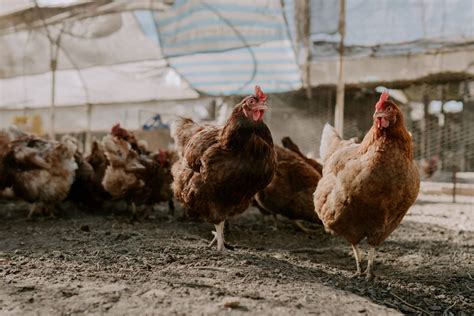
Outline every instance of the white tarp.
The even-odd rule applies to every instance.
[[[221,95],[244,94],[251,92],[255,84],[260,84],[267,92],[284,92],[301,89],[301,70],[295,51],[294,34],[297,23],[294,18],[295,0],[247,0],[236,2],[221,0],[177,0],[97,1],[39,0],[40,5],[75,4],[70,7],[41,7],[48,24],[49,38],[32,0],[1,0],[0,14],[10,14],[0,18],[0,107],[11,109],[49,107],[52,98],[51,53],[58,49],[55,100],[56,106],[76,106],[88,104],[135,103],[175,99],[197,98],[201,95]],[[346,0],[346,76],[349,83],[401,80],[413,80],[422,76],[449,71],[472,73],[472,61],[469,52],[474,41],[474,0],[410,0],[402,1]],[[314,43],[313,54],[312,81],[314,85],[335,83],[335,61],[337,42],[338,0],[311,0],[311,37]],[[450,55],[434,54],[447,51],[455,51]],[[15,10],[28,10],[19,13]]]
[[[266,92],[283,92],[297,90],[302,86],[298,64],[284,18],[281,2],[272,0],[248,0],[232,3],[222,0],[211,0],[204,2],[193,0],[163,1],[120,1],[108,2],[104,0],[95,3],[84,1],[68,10],[42,8],[48,26],[46,30],[36,8],[30,9],[31,20],[22,20],[20,15],[12,16],[10,25],[8,20],[0,21],[0,68],[0,107],[11,109],[47,107],[52,103],[52,89],[51,58],[56,56],[55,106],[74,106],[84,104],[127,103],[197,98],[199,94],[216,95],[244,94],[253,91],[256,84],[262,85]]]
[[[58,71],[55,78],[58,83],[56,90],[56,104],[62,106],[74,106],[88,104],[102,104],[127,102],[131,103],[149,101],[188,99],[200,96],[191,88],[172,68],[167,67],[164,60],[147,61],[107,66],[98,66],[86,68],[79,71],[73,70],[66,70]],[[11,109],[32,108],[44,107],[51,104],[51,72],[23,77],[15,77],[2,80],[0,86],[0,98],[3,104],[3,108]]]
[[[466,46],[474,47],[474,0],[399,0],[391,1],[369,0],[346,0],[345,21],[345,55],[358,57],[408,55],[447,50],[462,50]],[[339,41],[338,26],[338,19],[339,13],[338,0],[311,0],[311,37],[314,43],[313,49],[314,59],[338,56],[337,50]]]

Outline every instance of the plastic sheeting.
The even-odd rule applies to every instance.
[[[204,94],[217,95],[245,94],[253,91],[256,84],[262,85],[267,92],[285,92],[299,89],[302,85],[297,61],[284,17],[284,12],[280,1],[264,0],[245,0],[234,3],[222,0],[179,0],[168,10],[155,12],[152,16],[142,12],[137,13],[138,20],[141,22],[144,32],[161,46],[163,54],[173,68],[195,89]]]
[[[198,98],[198,94],[190,88],[172,68],[166,67],[164,59],[106,66],[96,66],[83,69],[81,71],[71,70],[58,71],[56,75],[57,87],[55,92],[57,106],[74,106],[88,104],[132,103],[138,102],[172,100]],[[0,95],[3,108],[10,109],[33,108],[45,107],[51,103],[51,73],[40,74],[6,79],[1,81],[0,88]]]
[[[245,0],[234,2],[223,0],[199,0],[75,1],[78,5],[62,8],[43,8],[48,26],[49,35],[30,0],[2,0],[0,4],[0,14],[11,14],[0,19],[0,107],[14,109],[49,107],[52,98],[51,57],[57,48],[56,106],[73,106],[91,104],[128,103],[197,98],[201,95],[221,95],[244,94],[251,92],[255,84],[260,84],[267,92],[283,92],[301,89],[301,62],[295,54],[302,43],[295,43],[295,30],[298,26],[294,8],[296,0]],[[374,57],[409,56],[448,50],[462,51],[474,43],[474,2],[470,0],[408,0],[404,1],[346,0],[346,51],[349,69],[354,59],[369,60]],[[333,66],[324,59],[335,57],[337,44],[338,0],[311,0],[311,37],[313,41],[314,84],[333,84]],[[347,71],[351,83],[406,78],[414,79],[427,72],[419,71],[411,76],[412,65],[397,72],[381,76],[367,68],[363,78],[357,71]],[[468,58],[462,58],[462,65],[455,61],[441,62],[440,71],[458,70],[470,64]],[[13,11],[27,9],[23,15]],[[56,0],[59,5],[68,0]]]
[[[0,106],[11,109],[46,107],[52,102],[52,87],[51,60],[57,50],[55,106],[74,106],[84,104],[143,102],[158,100],[198,98],[199,94],[210,95],[244,94],[253,91],[256,84],[260,84],[268,92],[284,92],[300,89],[301,81],[298,64],[283,14],[282,2],[271,0],[247,0],[236,3],[220,0],[178,0],[169,6],[167,1],[117,1],[109,3],[104,0],[102,6],[95,3],[72,7],[58,12],[46,9],[48,30],[40,19],[21,20],[17,15],[14,20],[17,25],[0,29],[0,60],[6,61],[0,64]],[[90,18],[91,8],[98,13]],[[32,17],[37,10],[31,9]]]
[[[391,1],[369,0],[346,0],[346,14],[345,55],[358,57],[375,56],[389,56],[415,54],[446,50],[461,50],[467,47],[474,48],[474,1],[470,0],[397,0]],[[314,43],[313,50],[314,58],[323,58],[337,56],[337,47],[339,41],[338,26],[338,17],[339,13],[338,0],[311,0],[311,37]]]

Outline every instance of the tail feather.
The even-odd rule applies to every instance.
[[[201,126],[196,123],[191,119],[187,118],[179,117],[172,125],[171,134],[174,139],[176,146],[177,151],[181,154],[183,149],[194,134],[198,132]]]
[[[304,156],[300,149],[299,148],[293,141],[289,136],[285,136],[287,137],[283,137],[281,141],[283,146],[284,147],[294,152],[303,157]]]
[[[320,156],[324,164],[327,160],[335,151],[338,147],[342,139],[334,128],[330,124],[326,123],[323,130],[321,138],[320,151]]]

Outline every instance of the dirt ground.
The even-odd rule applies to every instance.
[[[380,248],[376,258],[376,279],[371,282],[350,277],[356,270],[349,245],[341,239],[325,234],[321,228],[313,235],[302,234],[289,220],[281,219],[278,232],[273,230],[271,218],[264,218],[254,209],[231,221],[226,240],[236,248],[221,254],[206,245],[211,237],[211,227],[208,223],[179,220],[179,215],[169,220],[165,207],[155,210],[154,219],[131,224],[123,213],[94,215],[71,211],[56,219],[25,220],[24,206],[3,201],[0,207],[0,315],[123,314],[259,314],[286,315],[325,314],[329,315],[358,314],[378,315],[406,313],[415,314],[474,314],[474,198],[463,198],[456,204],[450,203],[447,196],[421,196],[397,230]]]

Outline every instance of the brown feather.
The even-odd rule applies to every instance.
[[[292,151],[302,158],[303,159],[310,165],[322,176],[322,172],[323,166],[315,160],[307,157],[302,153],[299,147],[295,144],[291,138],[287,136],[288,137],[284,137],[281,141],[284,147]]]
[[[273,143],[270,131],[263,121],[253,122],[242,112],[247,98],[236,106],[223,128],[219,128],[207,125],[201,126],[188,119],[182,119],[178,122],[175,137],[181,157],[173,166],[172,173],[174,178],[173,185],[175,196],[189,211],[192,216],[197,214],[213,224],[217,224],[230,217],[244,212],[248,207],[253,196],[268,185],[273,176],[276,165]]]
[[[273,213],[282,215],[294,220],[300,219],[320,224],[321,222],[314,211],[313,194],[322,175],[296,153],[287,149],[275,145],[275,151],[277,155],[277,170],[270,184],[263,190],[257,193],[255,199],[257,204],[263,209]]]
[[[399,224],[409,208],[414,202],[418,194],[420,181],[416,166],[412,160],[413,151],[411,138],[405,127],[402,114],[399,108],[390,101],[386,101],[386,105],[392,105],[394,114],[391,120],[390,127],[379,129],[374,119],[374,124],[363,140],[361,144],[345,144],[341,142],[335,151],[328,157],[323,170],[323,176],[319,183],[314,195],[315,209],[325,226],[327,230],[342,236],[352,244],[356,244],[366,237],[370,246],[379,246]]]

